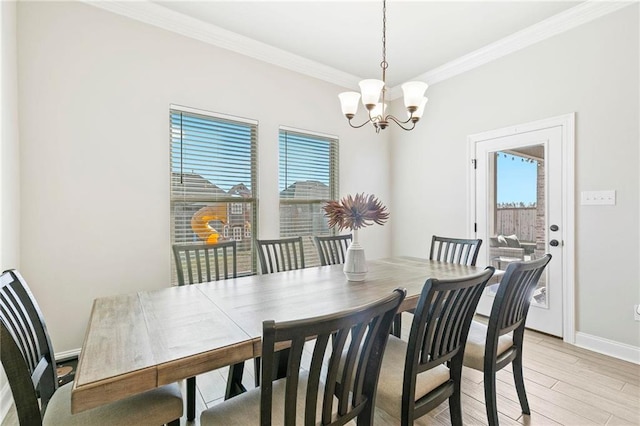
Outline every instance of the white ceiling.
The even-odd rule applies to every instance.
[[[219,29],[227,30],[321,64],[350,75],[356,79],[381,78],[380,64],[382,57],[382,1],[328,1],[152,1],[153,5],[177,17],[193,18]],[[392,87],[419,76],[538,23],[580,4],[575,1],[416,1],[389,0],[387,4],[387,84]]]

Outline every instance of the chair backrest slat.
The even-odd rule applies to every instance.
[[[2,273],[0,281],[0,358],[8,379],[13,396],[20,424],[41,424],[41,419],[53,394],[57,388],[56,361],[44,320],[39,307],[28,286],[20,274],[13,269]]]
[[[237,277],[237,254],[236,241],[226,241],[213,244],[194,244],[174,245],[173,250],[179,285],[192,284],[215,281]]]
[[[408,424],[442,402],[451,395],[454,390],[453,379],[432,391],[428,397],[415,400],[417,378],[418,374],[447,362],[451,369],[457,368],[461,372],[465,344],[473,316],[483,290],[494,271],[494,267],[487,267],[484,271],[478,274],[457,279],[442,280],[428,279],[423,288],[414,315],[407,347],[402,396],[402,419],[408,419]]]
[[[302,237],[291,237],[282,239],[262,240],[258,239],[256,242],[261,268],[263,274],[292,270],[305,268],[303,242]]]
[[[475,266],[480,247],[482,243],[482,239],[466,239],[443,237],[434,235],[432,238],[429,260],[436,260],[448,263],[452,263]]]
[[[336,425],[342,425],[357,417],[359,424],[372,424],[373,420],[375,393],[383,354],[394,317],[405,296],[405,291],[397,289],[388,296],[369,304],[342,312],[309,319],[284,322],[263,321],[261,400],[261,422],[262,426],[271,425],[273,406],[272,391],[277,369],[274,364],[276,345],[286,343],[291,346],[288,358],[284,406],[285,426],[296,425],[297,409],[304,409],[305,424],[311,424]],[[314,346],[309,370],[305,373],[300,365],[305,344],[312,342]],[[298,400],[300,379],[306,375],[306,390],[303,403]],[[328,367],[323,369],[323,360],[329,355]],[[342,357],[344,349],[348,352]]]
[[[347,250],[352,240],[351,234],[347,235],[331,236],[314,236],[314,241],[317,249],[320,262],[322,266],[337,264],[344,264]]]
[[[532,297],[540,278],[551,258],[549,253],[539,259],[520,262],[513,262],[508,265],[494,300],[488,326],[490,332],[495,332],[498,337],[518,328],[524,329],[524,325],[531,302]]]

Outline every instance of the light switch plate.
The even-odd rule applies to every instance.
[[[581,205],[616,205],[616,190],[606,190],[604,191],[585,191],[581,192]]]

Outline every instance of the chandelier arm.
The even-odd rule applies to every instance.
[[[353,125],[352,123],[352,119],[348,119],[348,121],[349,125],[353,128],[360,128],[368,124],[374,122],[370,119],[359,125]]]
[[[385,118],[385,120],[391,120],[395,122],[397,124],[406,124],[412,121],[413,115],[412,113],[407,120],[403,121],[402,121],[394,116],[392,115],[387,115]]]
[[[411,117],[406,121],[401,121],[391,115],[386,116],[386,120],[390,120],[394,122],[401,128],[404,130],[409,131],[414,129],[415,127],[415,121],[412,122],[412,126],[410,127],[405,127],[404,124],[406,124],[411,121]]]

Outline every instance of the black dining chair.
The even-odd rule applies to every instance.
[[[432,239],[429,259],[441,261],[448,263],[461,264],[471,266],[475,266],[479,251],[482,244],[482,239],[465,239],[437,236],[433,235]]]
[[[261,268],[262,274],[272,273],[300,269],[305,268],[303,241],[301,236],[276,239],[257,239],[256,242]]]
[[[237,250],[236,241],[225,241],[214,244],[176,244],[172,246],[176,268],[177,276],[179,285],[191,284],[215,281],[237,277]]]
[[[347,250],[352,240],[352,234],[346,234],[348,235],[328,236],[314,236],[314,240],[320,261],[321,266],[340,264],[344,264]]]
[[[369,304],[338,313],[307,319],[279,322],[263,321],[262,355],[263,361],[261,387],[214,406],[202,412],[200,420],[201,425],[310,425],[344,425],[357,419],[357,425],[373,425],[376,393],[381,361],[389,335],[393,317],[405,296],[405,290],[396,289],[390,295]],[[285,378],[278,379],[276,373],[276,350],[283,345],[290,347]],[[313,345],[309,366],[301,366],[306,344],[311,341]]]
[[[55,356],[42,313],[31,291],[21,275],[16,270],[7,270],[0,275],[0,358],[8,379],[20,425],[57,425],[74,426],[97,425],[136,425],[140,424],[155,425],[167,424],[177,426],[183,413],[183,402],[179,386],[175,384],[168,385],[106,405],[75,414],[71,414],[71,393],[73,381],[58,388]]]
[[[482,239],[465,239],[439,236],[433,235],[430,248],[429,259],[449,263],[459,264],[471,266],[475,266],[479,251],[482,244]],[[394,336],[401,337],[402,319],[402,315],[399,313],[394,322],[393,331]]]
[[[517,393],[523,414],[531,414],[526,394],[523,373],[522,354],[525,324],[533,293],[544,270],[551,259],[551,255],[547,254],[540,259],[510,263],[507,267],[494,299],[488,325],[476,321],[472,322],[464,357],[464,366],[484,372],[485,403],[489,425],[498,425],[496,386],[496,372],[511,363]]]
[[[461,392],[461,378],[464,350],[470,325],[477,305],[485,285],[494,273],[494,267],[487,267],[484,271],[476,275],[446,280],[428,279],[423,288],[414,314],[408,342],[391,335],[383,359],[378,388],[377,407],[393,419],[395,424],[406,426],[416,424],[428,424],[418,419],[448,399],[452,425],[462,425]]]
[[[196,244],[176,244],[172,246],[179,285],[187,285],[228,279],[237,277],[237,250],[236,241],[224,241],[213,244],[202,243]],[[244,370],[244,363],[234,365],[229,367],[225,400],[246,391],[242,384],[242,377]],[[196,377],[189,377],[187,381],[187,420],[194,420],[196,409]]]
[[[256,239],[256,244],[261,266],[261,273],[266,274],[305,268],[303,240],[301,236],[276,239]],[[279,373],[280,377],[285,374],[284,370],[286,361],[288,354],[288,348],[279,351],[280,366]],[[255,384],[257,388],[260,384],[260,377],[258,373],[260,370],[261,357],[256,357],[254,362],[255,374]]]

